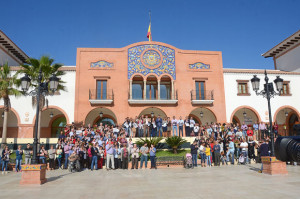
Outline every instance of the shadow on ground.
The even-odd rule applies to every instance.
[[[69,172],[71,173],[66,173],[61,175],[55,176],[54,176],[47,178],[47,182],[51,182],[59,179],[63,177],[74,173]]]

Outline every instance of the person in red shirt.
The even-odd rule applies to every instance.
[[[249,139],[252,138],[253,141],[253,137],[254,131],[253,133],[252,127],[249,127],[247,131],[247,135],[248,141],[249,143]]]

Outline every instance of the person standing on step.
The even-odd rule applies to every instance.
[[[143,166],[143,162],[145,162],[145,170],[147,167],[148,155],[149,149],[147,145],[147,143],[145,143],[144,146],[143,145],[140,149],[141,157],[140,168],[141,170]]]
[[[132,164],[132,168],[130,169],[134,169],[134,168],[138,169],[138,163],[139,153],[139,149],[135,143],[133,146],[133,148],[131,148],[131,152]]]

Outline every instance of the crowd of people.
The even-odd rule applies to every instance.
[[[191,151],[194,166],[197,166],[197,159],[201,159],[201,167],[219,166],[222,164],[234,163],[242,154],[246,159],[245,164],[252,160],[257,161],[256,155],[260,152],[259,147],[268,141],[269,136],[268,126],[264,123],[249,125],[211,123],[201,125],[194,120],[193,117],[186,117],[184,121],[182,117],[177,118],[162,118],[159,116],[155,119],[142,116],[134,120],[127,117],[122,125],[114,125],[102,124],[91,126],[89,123],[87,127],[82,126],[78,127],[73,123],[65,128],[60,134],[56,145],[51,145],[47,151],[42,144],[38,152],[39,161],[44,164],[49,162],[49,169],[67,169],[71,162],[77,162],[81,169],[88,169],[92,170],[102,169],[105,164],[106,169],[128,169],[128,164],[131,160],[131,169],[136,169],[144,167],[147,168],[148,156],[150,156],[151,164],[151,169],[156,167],[155,159],[156,155],[156,150],[155,146],[148,147],[146,144],[139,148],[132,140],[133,137],[180,136],[195,137],[195,141],[191,145]],[[15,168],[16,172],[20,171],[23,155],[25,158],[25,164],[30,164],[33,153],[29,143],[23,151],[20,145],[16,151],[16,164]],[[7,172],[11,152],[7,146],[2,150],[2,173]],[[274,125],[274,129],[276,136],[278,131],[278,126]]]

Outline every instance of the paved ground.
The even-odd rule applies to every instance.
[[[197,168],[188,170],[181,168],[150,170],[122,170],[108,171],[104,170],[92,171],[87,170],[79,173],[70,173],[64,170],[49,171],[47,174],[48,182],[41,186],[29,186],[19,185],[21,175],[18,173],[11,173],[4,175],[0,175],[0,198],[16,198],[20,199],[29,198],[33,199],[38,198],[69,198],[105,198],[109,199],[118,198],[144,199],[149,198],[153,199],[158,198],[178,198],[187,199],[191,198],[195,199],[202,198],[235,198],[244,199],[249,198],[253,199],[260,198],[266,198],[270,199],[281,198],[299,198],[300,193],[299,189],[300,185],[300,166],[288,166],[288,170],[289,174],[284,176],[271,176],[257,172],[258,164],[241,166],[241,165],[205,168]]]

